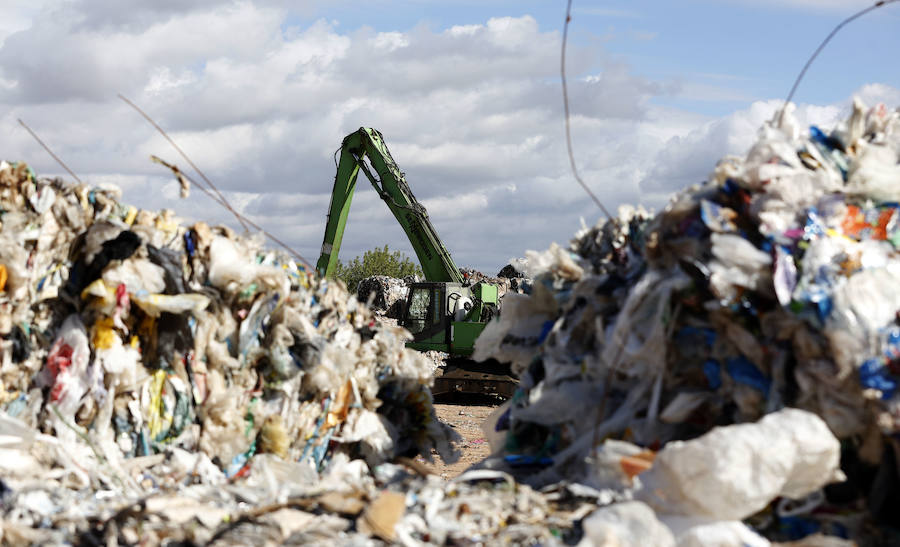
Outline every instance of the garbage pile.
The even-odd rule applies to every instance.
[[[295,484],[318,485],[318,475],[352,460],[371,467],[404,456],[439,454],[452,462],[455,433],[435,419],[430,390],[432,365],[421,355],[405,348],[407,331],[381,323],[339,283],[320,280],[283,253],[265,250],[260,239],[200,223],[185,228],[167,211],[152,213],[119,203],[117,191],[37,178],[25,163],[0,163],[0,350],[0,523],[5,543],[70,541],[97,528],[125,543],[138,541],[127,534],[150,533],[154,544],[175,533],[190,519],[194,539],[206,537],[247,504],[260,506],[279,501],[248,486],[247,477],[276,486],[287,475]],[[146,513],[158,515],[127,532],[116,524]]]
[[[725,157],[706,183],[679,192],[662,212],[653,216],[641,208],[621,208],[618,215],[576,235],[569,247],[529,253],[525,274],[534,279],[530,294],[507,294],[502,314],[477,341],[475,357],[508,361],[521,376],[520,388],[489,426],[493,456],[482,466],[506,471],[537,488],[563,481],[633,493],[638,501],[610,506],[582,523],[605,539],[656,533],[654,513],[665,521],[679,544],[706,544],[672,518],[695,526],[698,518],[744,535],[720,544],[768,544],[740,521],[769,539],[783,541],[822,536],[853,538],[864,544],[898,544],[896,522],[900,484],[900,389],[900,114],[881,105],[869,109],[857,99],[848,119],[828,133],[816,127],[801,132],[789,109],[762,128],[757,141],[745,158]],[[775,415],[780,425],[747,437],[716,436],[720,429],[761,427]],[[791,483],[795,472],[805,476],[798,490],[777,486]],[[821,418],[828,430],[822,432],[808,416],[800,408]],[[839,447],[841,472],[831,461]],[[828,431],[841,443],[830,445]]]
[[[387,276],[377,275],[368,277],[360,281],[357,288],[357,299],[361,302],[365,302],[371,310],[377,314],[390,318],[399,320],[409,291],[408,280]]]
[[[523,292],[529,280],[524,278],[524,274],[516,269],[513,264],[508,264],[500,270],[496,276],[489,276],[478,270],[470,268],[460,268],[467,283],[473,283],[482,282],[496,286],[498,290],[498,298],[502,299],[504,295],[510,292]]]

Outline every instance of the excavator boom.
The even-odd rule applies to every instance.
[[[346,137],[342,143],[326,225],[325,235],[317,268],[319,274],[329,278],[336,267],[340,248],[358,175],[362,171],[403,228],[420,262],[425,277],[428,281],[463,282],[463,277],[435,230],[424,207],[420,205],[412,193],[404,177],[391,156],[381,134],[375,129],[363,127]]]

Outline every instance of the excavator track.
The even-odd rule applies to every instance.
[[[476,362],[468,359],[454,358],[448,360],[445,366],[438,368],[432,390],[433,395],[447,395],[457,393],[498,396],[505,399],[513,396],[519,382],[508,373],[508,367],[496,361]]]

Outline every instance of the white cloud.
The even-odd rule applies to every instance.
[[[445,196],[422,200],[421,204],[428,210],[430,217],[438,220],[454,218],[472,218],[472,215],[479,214],[489,214],[487,195],[475,193],[458,196]]]
[[[26,30],[32,26],[32,22],[35,18],[42,10],[41,4],[32,0],[4,0],[4,6],[3,15],[0,19],[0,46],[8,36]]]
[[[488,40],[493,44],[507,50],[520,50],[538,35],[537,24],[536,20],[529,16],[519,17],[520,18],[510,17],[490,18],[485,27]]]
[[[447,32],[452,36],[473,36],[478,33],[482,26],[475,24],[470,24],[468,25],[455,25],[450,28]]]
[[[865,84],[857,91],[856,95],[865,103],[870,105],[879,103],[883,103],[889,106],[894,107],[900,105],[900,90],[880,83]]]
[[[149,75],[148,82],[143,91],[147,95],[156,95],[173,91],[177,88],[186,86],[195,82],[197,78],[195,74],[188,70],[182,70],[178,75],[174,74],[170,68],[166,66],[153,68]]]
[[[45,14],[45,19],[26,32],[18,32],[7,37],[0,51],[0,69],[4,78],[19,83],[15,91],[0,94],[0,100],[36,103],[56,102],[77,99],[102,102],[119,91],[127,92],[143,86],[153,69],[162,66],[188,67],[206,62],[227,59],[245,62],[263,50],[278,30],[281,14],[275,10],[259,9],[247,4],[232,4],[207,12],[189,13],[177,18],[170,18],[131,31],[119,29],[95,28],[82,23],[87,15],[76,17],[68,11],[72,6]]]
[[[409,41],[403,33],[397,32],[386,32],[377,34],[371,42],[374,47],[391,51],[409,46]]]

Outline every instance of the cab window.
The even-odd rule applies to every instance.
[[[406,327],[411,333],[415,334],[424,330],[428,321],[431,309],[432,296],[429,288],[422,287],[413,289],[412,295],[407,316]]]

